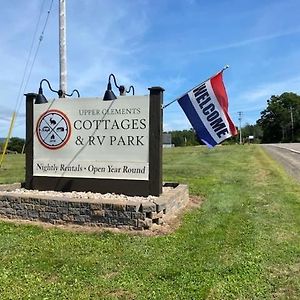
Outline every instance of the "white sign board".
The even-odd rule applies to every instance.
[[[127,96],[120,97],[114,101],[103,101],[99,98],[59,99],[43,104],[34,104],[33,176],[42,176],[113,179],[123,179],[148,180],[149,168],[149,96]]]

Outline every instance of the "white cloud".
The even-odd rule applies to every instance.
[[[168,122],[164,122],[163,125],[163,130],[166,131],[180,130],[185,129],[190,129],[192,127],[186,117],[185,119],[169,120]]]
[[[263,35],[265,36],[259,36],[252,38],[247,39],[236,42],[220,45],[214,47],[210,47],[205,49],[190,51],[190,54],[201,54],[206,53],[223,50],[234,48],[244,47],[253,44],[270,40],[275,39],[282,37],[291,35],[298,34],[300,33],[300,28],[296,29],[286,31],[273,34]]]
[[[265,101],[271,97],[273,95],[278,95],[284,92],[288,92],[291,91],[296,92],[300,91],[300,76],[296,76],[285,80],[276,82],[272,82],[261,84],[255,87],[253,87],[249,90],[243,93],[238,96],[239,99],[244,101],[245,100],[249,103],[253,103],[260,102],[264,100]]]
[[[67,61],[68,67],[68,90],[79,89],[83,96],[102,96],[106,87],[108,75],[113,72],[117,75],[118,83],[128,86],[139,80],[136,90],[142,90],[143,83],[141,77],[144,65],[136,61],[136,54],[142,51],[144,35],[148,27],[148,20],[145,12],[148,6],[148,2],[138,1],[139,9],[135,8],[136,3],[123,2],[118,5],[108,2],[95,2],[92,6],[90,0],[73,5],[69,1],[67,15],[67,35],[68,47],[67,51],[68,57]],[[41,2],[31,0],[22,8],[14,9],[14,3],[7,5],[5,10],[9,23],[4,26],[0,26],[0,66],[6,72],[1,72],[0,77],[1,102],[0,115],[1,121],[0,136],[4,135],[9,125],[10,115],[17,101],[21,101],[21,112],[25,109],[22,100],[25,99],[22,91],[19,100],[17,97],[30,45],[37,20],[27,16],[32,14],[38,16],[41,6]],[[58,90],[58,19],[57,14],[58,4],[54,2],[44,37],[40,45],[39,52],[27,87],[24,92],[32,91],[36,92],[41,79],[46,77],[50,81],[53,88]],[[51,0],[45,2],[40,25],[41,27],[44,23]],[[40,35],[42,28],[39,28],[36,39]],[[43,92],[48,93],[46,86]],[[111,14],[103,13],[110,10]],[[33,59],[32,55],[30,62],[30,67]],[[28,70],[25,81],[27,81]]]
[[[291,92],[300,93],[300,76],[295,76],[287,79],[275,82],[269,82],[261,83],[257,85],[252,87],[244,92],[235,95],[231,97],[230,107],[235,109],[230,112],[236,123],[238,124],[237,118],[239,110],[244,113],[243,120],[243,124],[247,123],[254,124],[260,116],[260,112],[266,108],[267,104],[267,100],[273,95],[279,95],[285,92]]]
[[[291,74],[297,74],[299,68],[298,57],[300,27],[297,23],[296,12],[297,2],[289,0],[281,2],[247,4],[237,1],[234,8],[227,7],[225,2],[217,7],[209,2],[200,6],[196,0],[190,0],[178,2],[169,0],[163,2],[143,0],[124,1],[120,0],[109,1],[83,0],[67,2],[68,83],[68,92],[75,88],[79,90],[82,96],[102,96],[105,90],[109,73],[115,73],[118,83],[126,86],[135,85],[136,94],[148,94],[147,88],[152,85],[161,85],[165,90],[165,104],[189,89],[200,79],[204,79],[225,63],[232,64],[232,71],[226,76],[231,108],[250,112],[254,107],[263,107],[267,99],[273,94],[279,94],[285,91],[299,91],[300,83],[299,77],[291,77]],[[3,1],[0,25],[0,63],[2,71],[0,75],[0,136],[7,131],[10,116],[15,104],[29,48],[42,1],[38,0],[21,1],[17,0]],[[25,92],[37,91],[40,80],[45,77],[50,81],[54,89],[58,89],[58,1],[54,1],[53,7],[32,75]],[[189,122],[179,108],[180,107],[165,110],[164,125],[167,130],[175,129],[190,128]],[[45,1],[41,22],[43,24],[51,0]],[[208,28],[202,25],[210,24],[210,12],[214,12],[216,25]],[[25,97],[21,96],[21,112],[24,112]],[[20,131],[24,125],[23,119],[16,130]],[[276,46],[282,42],[284,37],[283,47]],[[43,92],[48,93],[46,85]]]

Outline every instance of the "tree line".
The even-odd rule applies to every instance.
[[[9,140],[8,144],[7,149],[9,152],[13,152],[22,153],[23,148],[25,143],[25,139],[17,137],[13,137]],[[0,146],[0,151],[1,153],[4,148],[5,142],[5,139],[1,139]]]
[[[247,124],[242,127],[241,130],[242,143],[268,143],[291,142],[300,142],[300,96],[292,92],[285,92],[278,96],[273,95],[268,99],[266,108],[260,113],[260,117],[256,122],[256,124]],[[189,130],[175,131],[168,132],[172,134],[172,143],[176,146],[186,146],[203,144],[197,138],[194,129]],[[240,133],[236,136],[230,138],[222,143],[225,144],[240,143]]]
[[[270,99],[267,102],[267,107],[261,112],[261,116],[259,120],[257,120],[257,125],[261,128],[262,132],[262,142],[266,143],[289,142],[300,142],[300,96],[294,93],[290,92],[286,92],[278,96],[272,95]]]
[[[267,107],[260,113],[260,117],[256,122],[256,124],[247,124],[241,128],[242,136],[242,142],[246,143],[250,142],[255,143],[267,143],[290,142],[300,142],[300,96],[292,92],[286,92],[278,96],[272,95],[268,101],[267,99]],[[171,133],[172,139],[172,143],[175,146],[194,146],[204,144],[198,138],[193,128],[186,130],[181,130],[169,131],[166,133]],[[8,149],[9,151],[21,153],[24,147],[25,139],[16,137],[12,137],[8,144]],[[234,144],[240,142],[240,137],[238,135],[223,142],[223,144]],[[5,140],[0,141],[0,150],[3,148]],[[254,139],[249,140],[249,136],[254,137]]]

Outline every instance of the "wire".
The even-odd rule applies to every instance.
[[[53,4],[53,0],[51,0],[50,6],[48,10],[46,18],[44,24],[41,34],[39,38],[39,40],[34,56],[30,69],[26,82],[26,83],[23,89],[23,93],[24,93],[26,89],[31,76],[32,71],[36,60],[41,43],[43,40],[45,32],[45,30],[47,26],[49,18]],[[17,113],[19,112],[21,105],[22,101],[19,101],[17,109]]]
[[[43,9],[44,8],[45,0],[44,0],[41,7],[39,14],[38,21],[37,21],[35,30],[33,36],[30,48],[25,66],[23,73],[21,84],[20,84],[17,96],[17,99],[14,111],[16,111],[20,101],[21,92],[23,87],[27,70],[31,56],[33,48],[37,33],[41,18]]]
[[[36,26],[31,44],[30,49],[25,66],[23,74],[21,83],[19,88],[15,109],[13,112],[13,116],[12,118],[6,143],[7,143],[10,138],[13,128],[16,119],[20,109],[22,101],[21,92],[23,90],[23,95],[27,87],[32,71],[35,62],[39,49],[41,43],[43,39],[45,30],[47,25],[50,13],[52,8],[53,2],[53,0],[51,0],[51,2],[43,28],[42,32],[39,38],[39,42],[37,47],[35,53],[27,78],[25,85],[24,84],[25,79],[30,59],[33,49],[34,44],[36,37],[40,22],[45,0],[44,0],[41,7],[38,20]],[[4,149],[2,157],[0,163],[0,168],[4,158],[3,155],[5,155],[6,149]]]

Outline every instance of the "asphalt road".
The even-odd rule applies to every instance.
[[[288,173],[299,181],[300,181],[300,143],[284,143],[280,144],[264,144],[262,145],[271,156],[281,164],[282,164]]]

